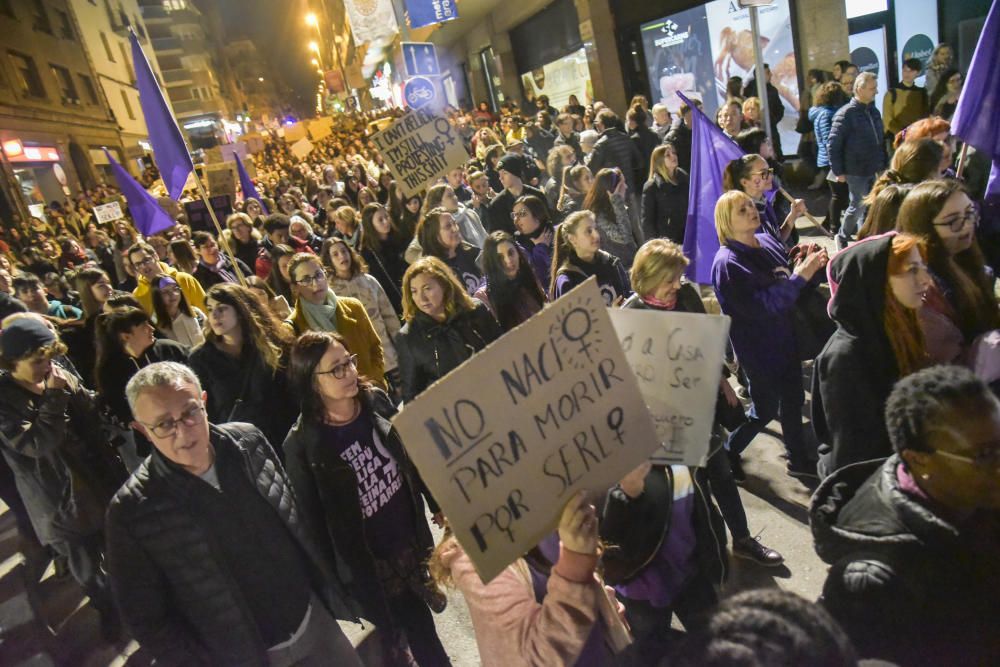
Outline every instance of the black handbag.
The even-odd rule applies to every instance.
[[[808,287],[802,291],[793,310],[793,327],[800,361],[810,361],[815,359],[823,349],[826,343],[836,330],[836,325],[829,316],[827,310],[827,300],[816,288]]]

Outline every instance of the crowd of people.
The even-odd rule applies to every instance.
[[[756,82],[734,81],[715,121],[747,154],[727,165],[714,223],[720,244],[707,287],[684,279],[692,110],[685,103],[677,117],[637,95],[624,114],[571,97],[561,111],[540,95],[531,114],[515,106],[447,112],[471,158],[417,195],[400,187],[370,138],[369,115],[344,115],[304,159],[295,158],[282,138],[270,135],[254,158],[259,198],[238,201],[223,230],[193,229],[179,206],[174,227],[144,239],[127,219],[99,224],[89,210],[116,195],[106,186],[47,208],[47,218],[5,224],[0,267],[0,495],[14,513],[28,553],[76,579],[100,613],[106,639],[132,636],[160,664],[281,665],[362,664],[334,619],[373,621],[378,630],[371,665],[450,665],[433,623],[451,586],[466,598],[483,665],[851,664],[872,657],[898,664],[996,664],[1000,659],[993,609],[1000,587],[993,562],[1000,553],[1000,404],[990,389],[1000,377],[1000,323],[991,258],[979,245],[978,183],[955,176],[948,120],[962,82],[943,45],[926,73],[931,94],[913,85],[921,63],[904,62],[902,82],[886,93],[879,115],[875,77],[841,61],[829,73],[813,71],[803,153],[832,191],[828,225],[842,248],[834,255],[796,232],[806,204],[770,199],[784,158],[761,124],[780,121],[780,98],[762,121]],[[482,582],[390,421],[397,411],[465,361],[592,276],[609,307],[729,315],[729,359],[720,373],[710,454],[704,468],[643,464],[623,478],[596,507],[577,495],[562,508],[557,530],[490,582]],[[819,605],[779,591],[753,591],[721,601],[731,555],[765,568],[783,564],[783,556],[754,537],[738,490],[754,439],[778,418],[790,476],[817,486],[810,515],[817,553],[831,566]],[[803,371],[811,375],[811,424],[803,424]],[[445,532],[435,546],[428,518]]]

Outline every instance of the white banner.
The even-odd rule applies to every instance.
[[[359,45],[373,41],[382,37],[395,35],[398,31],[398,26],[392,4],[392,0],[344,0],[344,5],[347,11],[355,43]]]
[[[97,206],[92,209],[97,222],[101,224],[109,222],[114,220],[121,219],[125,217],[119,202],[113,202]]]

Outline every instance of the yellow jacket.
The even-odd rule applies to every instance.
[[[161,274],[173,278],[178,284],[189,305],[205,312],[205,292],[201,285],[192,275],[177,270],[160,261],[159,265]],[[152,293],[152,288],[148,281],[141,276],[137,276],[138,285],[133,292],[133,294],[147,313],[153,316]]]

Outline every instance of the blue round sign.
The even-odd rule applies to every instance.
[[[410,79],[405,83],[403,93],[408,106],[415,109],[419,109],[424,107],[433,102],[436,96],[435,88],[432,82],[428,79],[424,77],[415,77]]]

